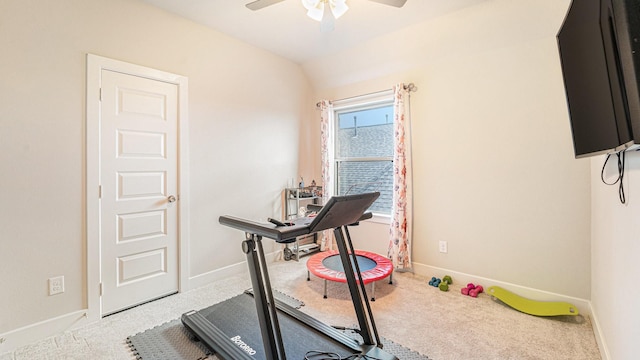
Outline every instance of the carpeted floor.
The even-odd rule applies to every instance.
[[[393,284],[381,281],[376,284],[376,301],[371,303],[380,334],[388,339],[399,343],[434,359],[547,359],[551,360],[568,359],[593,360],[601,358],[595,339],[590,319],[582,316],[536,317],[516,311],[483,293],[477,298],[460,295],[460,288],[464,285],[455,283],[447,293],[428,285],[428,279],[408,273],[394,273]],[[328,282],[328,299],[322,299],[323,281],[312,276],[310,282],[306,282],[300,273],[283,271],[287,264],[276,263],[272,276],[274,287],[305,302],[305,312],[330,324],[343,324],[351,319],[352,323],[358,323],[353,316],[346,284]],[[301,263],[301,268],[307,268]]]
[[[380,335],[389,341],[402,345],[436,360],[453,359],[571,359],[582,360],[601,359],[589,317],[575,317],[540,318],[518,312],[483,294],[477,298],[460,295],[459,289],[463,284],[454,283],[452,291],[444,292],[428,285],[428,279],[408,273],[395,273],[392,286],[383,280],[376,285],[376,301],[371,303]],[[97,323],[44,340],[0,356],[0,360],[47,359],[136,359],[126,342],[127,337],[179,318],[182,313],[203,308],[238,294],[251,286],[247,276],[233,276],[191,291],[175,295],[110,316]],[[331,325],[353,326],[356,321],[345,284],[329,282],[328,287],[328,299],[322,299],[323,283],[318,277],[306,282],[306,257],[299,262],[277,262],[269,266],[273,287],[305,303],[303,311]]]

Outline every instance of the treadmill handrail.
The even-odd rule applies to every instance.
[[[320,210],[310,225],[310,231],[314,233],[322,230],[333,229],[358,222],[366,211],[381,194],[377,192],[339,196],[332,196]]]
[[[245,219],[229,215],[224,215],[219,217],[219,223],[223,225],[244,231],[247,233],[256,235],[272,239],[279,243],[284,243],[293,242],[298,237],[312,233],[309,225],[299,224],[295,224],[295,219],[293,225],[289,226],[276,226],[271,223],[267,224]],[[365,212],[358,220],[358,222],[346,225],[357,225],[359,221],[367,220],[373,217],[372,212]]]
[[[248,233],[272,239],[278,242],[291,242],[288,241],[300,236],[309,234],[309,225],[301,225],[283,226],[277,227],[271,223],[267,224],[228,215],[219,216],[219,223],[223,225],[244,231]]]
[[[358,222],[372,217],[371,213],[366,211],[380,195],[379,191],[374,193],[369,193],[339,196],[333,196],[327,202],[319,211],[315,217],[302,218],[294,220],[292,226],[276,226],[270,223],[266,224],[233,216],[225,215],[219,217],[219,223],[226,226],[241,230],[248,234],[254,234],[263,237],[269,238],[281,243],[293,242],[296,237],[313,233],[328,229],[334,229],[342,226],[355,224]]]

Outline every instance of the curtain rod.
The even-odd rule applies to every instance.
[[[333,100],[333,102],[338,102],[350,100],[357,98],[364,97],[381,94],[387,92],[393,91],[392,87],[391,89],[388,89],[369,93],[345,98],[336,100]],[[409,91],[410,92],[415,92],[419,89],[413,84],[415,83],[410,83],[403,86],[404,89]],[[317,108],[320,108],[321,103],[319,102],[315,104]]]

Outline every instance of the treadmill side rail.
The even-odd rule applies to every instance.
[[[399,360],[397,357],[388,353],[382,349],[376,346],[370,345],[368,348],[363,351],[362,356],[363,359],[367,359],[388,360]]]
[[[357,352],[362,352],[362,346],[354,339],[348,336],[343,332],[314,318],[309,315],[294,308],[278,299],[275,299],[277,309],[287,314],[311,328],[339,342]]]
[[[201,341],[209,347],[223,359],[246,360],[255,360],[255,358],[251,356],[246,352],[241,349],[234,343],[218,328],[198,312],[192,311],[182,315],[181,319],[183,324]],[[229,340],[227,341],[219,341],[222,339]]]

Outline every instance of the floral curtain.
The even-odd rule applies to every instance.
[[[323,198],[322,199],[324,205],[333,194],[334,154],[334,115],[333,106],[331,102],[327,100],[323,100],[319,103],[321,112],[321,150]],[[333,234],[332,230],[326,230],[322,232],[321,251],[333,249]]]
[[[390,226],[390,238],[388,255],[397,270],[410,270],[412,266],[411,259],[412,217],[412,183],[411,160],[411,125],[409,104],[410,90],[401,83],[394,87],[394,171],[392,215]]]

